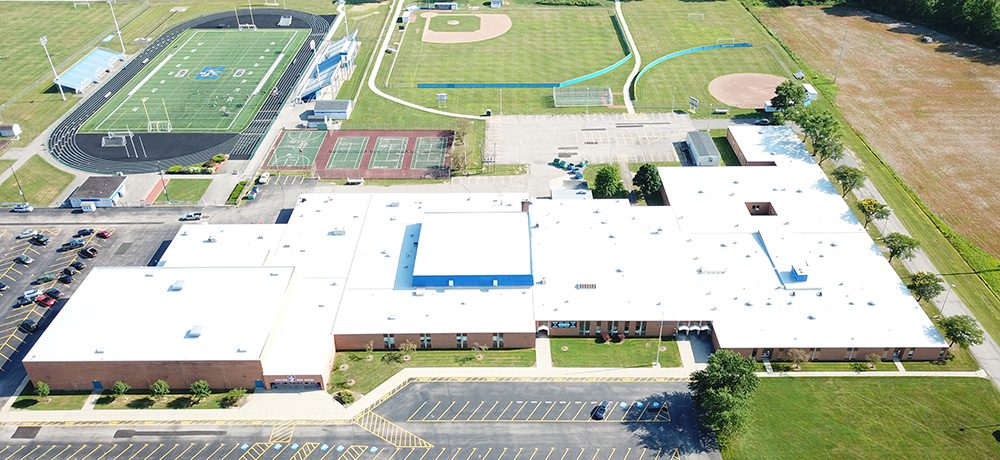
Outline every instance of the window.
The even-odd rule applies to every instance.
[[[636,321],[635,331],[635,335],[640,336],[644,336],[646,333],[646,321],[638,321],[637,323]]]
[[[499,348],[503,348],[504,346],[504,334],[502,333],[495,333],[493,336],[493,348],[497,349]]]
[[[392,334],[383,334],[384,349],[388,350],[393,349],[396,347],[394,335]]]
[[[907,360],[912,360],[913,358],[914,353],[914,349],[910,349],[907,354]]]
[[[630,322],[626,321],[623,326],[624,330],[624,334],[627,335],[629,334],[629,328]]]
[[[613,334],[617,334],[618,332],[618,321],[611,321],[609,325],[609,333]]]
[[[598,321],[596,322],[595,331],[595,335],[600,336],[602,331],[602,321]]]
[[[463,333],[459,333],[461,334],[456,334],[456,348],[463,349],[468,347],[468,339],[467,334]]]
[[[581,336],[585,336],[590,334],[590,321],[583,321],[578,323],[579,325],[579,335]]]
[[[428,349],[432,348],[431,336],[428,334],[421,334],[420,339],[420,347],[423,349]]]

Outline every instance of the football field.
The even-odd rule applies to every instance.
[[[84,124],[82,132],[132,131],[138,132],[239,132],[244,129],[271,92],[274,86],[310,32],[304,29],[247,31],[229,30],[189,30],[181,34],[172,45],[164,50]]]

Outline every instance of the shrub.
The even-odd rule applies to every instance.
[[[355,400],[355,396],[352,390],[340,390],[335,396],[337,400],[343,404],[352,404]]]
[[[131,388],[128,384],[118,379],[112,386],[110,391],[113,396],[117,397],[125,395]]]
[[[217,154],[212,157],[211,161],[215,162],[216,163],[222,163],[228,160],[228,155],[224,154]]]
[[[191,386],[190,390],[193,396],[198,399],[203,399],[207,397],[211,394],[211,389],[207,381],[202,379],[194,382]]]
[[[237,183],[227,200],[227,204],[235,205],[237,200],[242,193],[245,188],[248,182],[244,180]]]
[[[51,390],[48,384],[42,381],[39,381],[34,384],[34,392],[36,396],[43,398],[49,396]]]
[[[167,382],[161,379],[152,383],[149,388],[149,391],[151,395],[158,398],[169,394],[170,388]]]
[[[851,363],[851,367],[853,371],[858,372],[864,372],[868,370],[868,364],[858,361],[856,361]]]
[[[176,165],[168,168],[167,168],[166,172],[170,174],[174,174],[179,173],[183,170],[183,166]]]
[[[219,403],[221,407],[226,408],[234,406],[246,395],[248,389],[242,388],[234,388],[229,390],[223,398],[221,398]]]

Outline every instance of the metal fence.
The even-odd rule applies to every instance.
[[[560,88],[553,88],[553,100],[555,107],[585,107],[600,106],[607,107],[613,105],[613,99],[612,92],[610,87],[562,87]]]

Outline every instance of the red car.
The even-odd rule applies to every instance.
[[[111,231],[107,230],[103,230],[99,232],[95,235],[103,239],[107,239],[110,238],[111,234],[112,234]]]
[[[44,294],[36,297],[36,302],[46,307],[52,307],[57,300]]]

